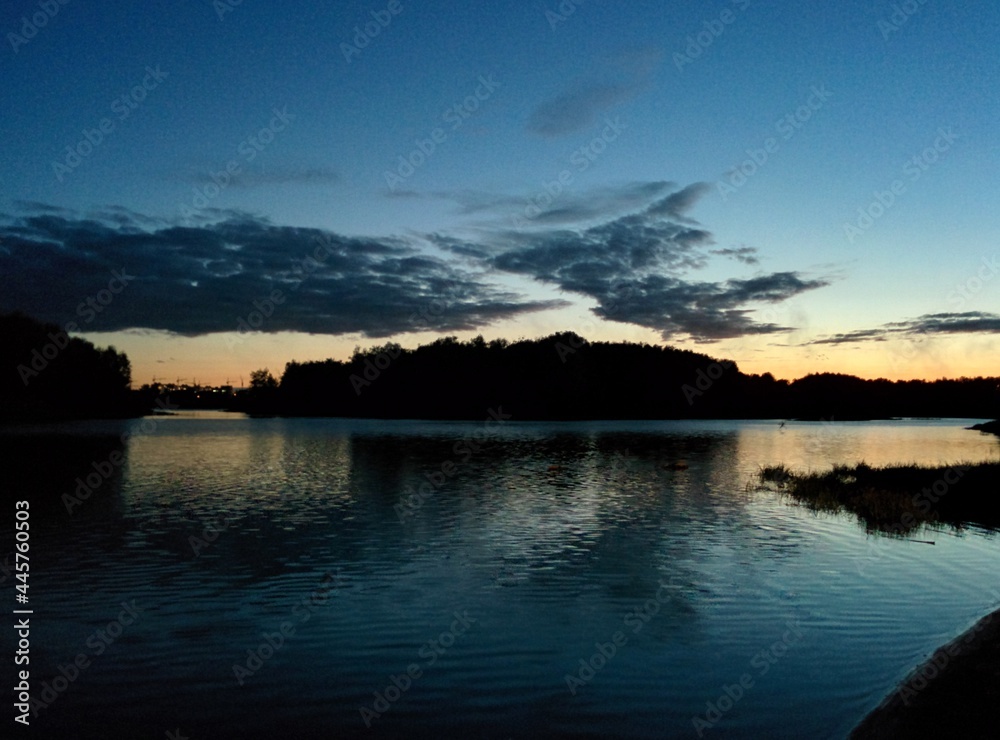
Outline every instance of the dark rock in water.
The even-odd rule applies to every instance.
[[[989,433],[1000,435],[1000,420],[996,420],[994,421],[988,422],[971,426],[969,429]]]

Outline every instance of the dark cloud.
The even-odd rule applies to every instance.
[[[653,74],[662,62],[664,55],[663,49],[651,46],[621,52],[606,59],[605,64],[609,66],[618,68],[637,79],[643,79]]]
[[[711,187],[706,183],[695,183],[665,197],[649,206],[645,215],[670,218],[675,220],[686,221],[686,214]]]
[[[890,338],[897,337],[975,333],[984,334],[1000,333],[1000,314],[980,312],[965,312],[961,313],[945,313],[927,314],[916,318],[898,322],[889,322],[877,328],[857,330],[811,341],[805,344],[843,344],[870,341],[885,341]]]
[[[15,200],[13,203],[17,209],[24,212],[39,213],[60,213],[68,214],[73,213],[67,209],[35,201]]]
[[[320,230],[276,225],[253,215],[227,212],[224,221],[194,225],[170,224],[151,229],[129,218],[122,209],[108,209],[107,218],[71,218],[44,211],[0,224],[0,273],[5,277],[5,289],[0,296],[0,310],[18,310],[61,325],[74,320],[82,330],[107,331],[137,328],[164,330],[190,336],[232,330],[276,289],[286,298],[261,325],[263,332],[298,331],[322,334],[361,333],[374,338],[424,328],[439,331],[469,330],[519,314],[564,305],[563,301],[532,301],[484,282],[482,272],[466,270],[424,253],[416,243],[398,238],[352,238]],[[128,285],[97,313],[78,308],[88,299],[106,290],[115,270],[125,275]],[[413,317],[422,313],[427,323]]]
[[[729,257],[737,261],[750,265],[759,265],[759,258],[757,257],[758,249],[751,247],[740,247],[736,248],[728,248],[711,250],[712,254]]]
[[[823,280],[804,280],[793,273],[779,273],[744,281],[736,280],[721,282],[695,282],[653,274],[635,281],[607,282],[605,291],[595,294],[600,304],[595,312],[603,318],[637,324],[659,330],[665,339],[687,334],[697,341],[708,342],[737,337],[790,331],[792,327],[756,322],[751,309],[745,305],[752,302],[778,302],[803,292],[827,285]]]
[[[628,101],[647,88],[653,75],[663,60],[663,50],[653,47],[631,49],[597,60],[596,76],[540,104],[531,112],[526,126],[529,132],[548,137],[560,136],[584,129],[592,125],[603,112],[615,105]]]
[[[804,346],[816,344],[834,344],[849,343],[867,341],[886,341],[887,331],[883,329],[872,329],[870,330],[858,330],[850,332],[833,335],[833,336],[804,343],[798,346]]]
[[[790,331],[791,327],[754,321],[752,304],[775,303],[828,284],[824,279],[806,279],[791,271],[720,282],[694,281],[684,274],[706,266],[712,254],[713,236],[685,215],[708,189],[700,182],[664,196],[659,192],[634,212],[588,228],[505,232],[495,237],[492,249],[459,249],[445,241],[438,244],[467,256],[481,256],[497,269],[530,277],[597,300],[596,314],[603,318],[657,329],[665,339],[687,335],[699,341]],[[753,250],[745,248],[733,251],[748,260]]]
[[[700,182],[683,188],[660,180],[561,196],[527,228],[509,227],[500,215],[516,201],[510,197],[468,192],[449,195],[469,214],[490,214],[494,220],[465,230],[465,235],[435,233],[403,238],[354,238],[320,230],[280,225],[246,212],[206,208],[184,223],[152,219],[121,208],[109,208],[81,217],[40,208],[30,215],[0,219],[0,270],[10,287],[0,297],[0,311],[17,309],[59,324],[82,318],[78,306],[107,286],[115,269],[136,277],[82,330],[165,330],[188,336],[232,330],[275,290],[281,290],[285,300],[259,328],[265,332],[300,331],[321,334],[360,333],[377,338],[422,328],[442,332],[480,329],[493,321],[568,304],[561,300],[531,300],[500,286],[499,273],[522,276],[596,301],[595,314],[604,319],[657,329],[665,339],[688,336],[700,342],[789,331],[792,327],[757,321],[754,310],[762,304],[775,303],[828,284],[828,279],[810,279],[791,271],[712,281],[697,280],[690,275],[721,256],[756,265],[756,250],[749,247],[715,248],[712,234],[688,215],[708,188]],[[925,331],[961,331],[984,316],[943,314],[924,317]],[[883,332],[904,331],[913,327],[889,326]]]
[[[170,225],[170,222],[161,218],[151,217],[134,211],[125,207],[112,205],[86,213],[88,219],[106,223],[115,224],[126,230],[151,229],[163,228]],[[76,216],[71,210],[62,209],[56,213],[71,219]],[[229,213],[242,215],[241,211]]]
[[[493,252],[486,246],[476,242],[461,239],[447,235],[434,233],[425,236],[427,241],[444,250],[456,255],[470,258],[475,262],[482,263],[489,259]]]
[[[437,192],[430,196],[457,203],[459,215],[482,215],[492,218],[481,225],[514,224],[519,228],[576,224],[608,218],[646,207],[653,200],[676,187],[675,183],[666,181],[628,183],[615,187],[603,187],[571,192],[566,188],[553,197],[542,190],[526,197],[473,191]]]
[[[589,86],[562,94],[541,104],[530,114],[527,126],[529,131],[544,136],[559,136],[584,129],[591,125],[602,112],[614,105],[629,100],[637,94],[639,87],[633,84],[600,84]]]
[[[922,315],[916,319],[900,322],[891,322],[888,326],[901,329],[909,333],[949,334],[954,333],[1000,333],[1000,315],[982,312],[965,312],[961,313],[942,313]]]

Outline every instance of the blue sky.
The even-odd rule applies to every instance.
[[[569,328],[591,338],[669,343],[735,359],[744,370],[790,377],[825,370],[895,378],[994,374],[1000,358],[997,231],[1000,9],[988,2],[847,2],[814,6],[750,0],[705,3],[607,2],[456,3],[437,0],[360,3],[103,2],[9,2],[0,14],[0,72],[5,90],[0,198],[0,310],[20,309],[128,351],[139,383],[156,375],[221,382],[265,363],[278,372],[287,360],[346,356],[354,345],[396,340],[409,347],[438,335],[537,336]],[[105,287],[114,268],[136,276],[87,323],[77,307]],[[284,298],[249,336],[235,330],[274,289]],[[325,243],[322,262],[303,274],[302,259]]]

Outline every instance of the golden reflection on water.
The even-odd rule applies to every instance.
[[[983,587],[995,575],[995,540],[939,534],[936,548],[893,540],[873,551],[853,518],[814,515],[765,492],[747,492],[745,482],[762,466],[783,463],[806,471],[843,463],[942,463],[999,458],[1000,441],[963,428],[968,422],[787,423],[726,421],[508,425],[466,458],[455,444],[479,424],[242,418],[238,415],[193,414],[156,420],[151,431],[128,439],[124,469],[69,515],[58,497],[118,444],[85,446],[77,439],[40,443],[47,460],[81,447],[62,472],[33,467],[18,485],[35,492],[51,476],[51,509],[36,511],[32,534],[39,551],[61,555],[49,565],[48,619],[60,628],[47,639],[54,662],[39,675],[51,676],[120,598],[135,595],[150,607],[142,625],[117,647],[132,663],[103,662],[116,691],[82,681],[72,691],[102,717],[122,710],[155,723],[175,715],[177,705],[199,708],[202,718],[265,709],[275,725],[328,717],[335,710],[351,720],[372,689],[407,665],[444,615],[468,607],[482,625],[419,690],[412,716],[427,726],[453,715],[472,728],[478,707],[448,700],[474,688],[510,707],[540,706],[599,734],[620,734],[623,715],[660,736],[689,731],[691,720],[792,615],[804,616],[808,639],[731,719],[733,734],[759,738],[780,735],[788,705],[815,707],[801,735],[821,736],[838,722],[847,725],[896,681],[893,671],[945,640],[935,630],[956,628],[983,608]],[[255,680],[254,693],[236,691],[230,666],[328,573],[338,574],[334,607],[318,613]],[[584,695],[587,704],[571,703],[562,677],[623,623],[623,616],[659,592],[662,580],[670,584],[659,612]],[[401,520],[396,507],[422,485],[430,485],[420,504]],[[120,708],[118,685],[137,695],[149,684],[151,701]],[[228,521],[216,538],[205,537],[205,523]],[[429,484],[447,462],[455,469],[442,484]],[[207,539],[195,553],[192,536]]]
[[[1000,459],[1000,440],[965,429],[972,420],[915,420],[855,423],[751,421],[604,423],[565,425],[507,425],[472,454],[455,442],[477,426],[472,423],[421,427],[405,422],[358,422],[317,419],[249,419],[220,412],[195,412],[157,420],[152,434],[136,434],[127,443],[126,483],[120,492],[126,510],[147,515],[178,508],[193,516],[271,515],[289,526],[313,516],[344,518],[362,514],[410,527],[453,526],[462,518],[493,533],[508,532],[519,544],[530,538],[550,542],[569,532],[602,532],[647,511],[654,524],[672,516],[695,519],[719,514],[713,508],[724,504],[731,516],[740,516],[746,497],[746,484],[762,466],[783,464],[802,471],[827,469],[835,464],[937,464]]]
[[[987,435],[964,429],[976,420],[902,420],[879,422],[787,422],[783,428],[776,422],[761,423],[747,422],[739,432],[740,470],[752,473],[760,466],[783,464],[800,471],[823,470],[838,464],[852,465],[863,461],[874,466],[897,464],[945,465],[965,461],[975,462],[1000,459],[1000,441],[995,435]]]

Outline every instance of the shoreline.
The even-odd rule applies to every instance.
[[[910,672],[895,689],[851,731],[850,740],[882,740],[890,738],[938,738],[942,737],[995,738],[1000,721],[1000,608],[979,620],[968,630],[935,651],[927,660]]]

